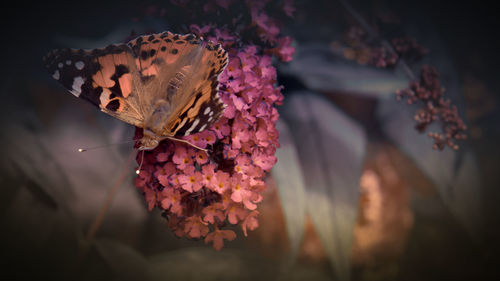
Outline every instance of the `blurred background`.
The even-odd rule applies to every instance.
[[[284,86],[285,102],[278,108],[282,118],[278,122],[281,147],[277,152],[278,162],[267,178],[268,188],[259,207],[259,228],[229,243],[219,253],[203,242],[177,238],[167,227],[159,211],[148,212],[144,199],[133,183],[135,165],[127,162],[133,145],[116,145],[79,154],[76,149],[128,141],[133,137],[134,128],[100,112],[90,105],[71,96],[45,72],[41,59],[51,49],[64,47],[93,48],[123,41],[147,32],[181,31],[184,20],[169,12],[169,1],[87,1],[41,2],[28,4],[6,3],[2,10],[2,59],[0,93],[2,100],[0,234],[3,274],[10,280],[38,279],[43,280],[479,280],[493,279],[498,263],[500,224],[498,194],[500,154],[497,147],[500,140],[498,100],[498,21],[493,7],[480,2],[448,4],[425,0],[396,3],[379,0],[345,2],[321,1],[295,1],[295,16],[284,23],[281,32],[293,38],[294,56],[290,63],[276,63],[279,84]],[[458,142],[460,149],[432,150],[433,140],[415,129],[414,115],[420,106],[396,101],[395,91],[407,88],[410,78],[400,66],[381,68],[369,63],[346,36],[359,22],[356,14],[383,36],[402,35],[415,38],[428,52],[408,67],[418,77],[421,64],[431,64],[441,73],[440,83],[468,126],[468,140]],[[114,184],[124,178],[92,242],[86,241],[85,236]]]

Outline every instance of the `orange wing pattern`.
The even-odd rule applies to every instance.
[[[218,97],[218,76],[224,69],[227,64],[227,54],[221,47],[192,34],[182,35],[164,32],[159,34],[141,36],[125,44],[114,44],[101,49],[86,50],[66,49],[53,51],[44,58],[46,65],[53,78],[59,81],[62,85],[76,96],[86,100],[99,107],[102,111],[130,124],[144,128],[148,128],[147,119],[153,112],[156,103],[161,100],[167,101],[168,115],[160,119],[165,121],[155,133],[161,136],[188,135],[205,129],[218,119],[225,107]]]
[[[138,105],[131,96],[138,94],[134,92],[134,73],[137,72],[133,63],[133,57],[128,46],[124,44],[112,45],[102,49],[83,50],[81,49],[70,49],[54,50],[45,57],[46,66],[54,79],[58,80],[62,85],[77,97],[84,99],[97,106],[103,111],[121,120],[136,126],[142,126],[144,118],[143,113],[139,109]]]
[[[151,108],[156,100],[163,99],[170,103],[172,112],[163,128],[155,132],[159,135],[170,136],[193,134],[211,126],[222,114],[224,106],[218,96],[218,77],[228,63],[227,52],[218,44],[216,45],[209,41],[205,41],[192,34],[182,35],[166,32],[159,34],[141,36],[127,43],[136,55],[136,66],[140,71],[143,81],[152,81],[151,85],[146,85],[144,91],[152,93],[147,96],[153,100],[142,101]],[[146,124],[146,128],[155,126]]]

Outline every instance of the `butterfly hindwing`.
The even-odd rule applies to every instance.
[[[194,70],[191,74],[192,78],[188,83],[184,82],[178,92],[183,94],[174,97],[174,102],[180,105],[174,113],[170,117],[165,128],[166,133],[178,136],[190,135],[202,131],[210,126],[220,118],[225,107],[218,94],[218,77],[225,68],[228,60],[226,51],[219,45],[214,45],[211,41],[206,41],[197,48],[200,48],[198,55],[199,59],[194,60],[192,65],[189,66],[189,70]]]

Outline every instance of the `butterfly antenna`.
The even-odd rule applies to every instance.
[[[142,152],[141,161],[139,166],[137,170],[135,171],[137,175],[139,174],[144,160],[144,155],[145,151],[143,149]]]
[[[183,143],[185,143],[195,148],[203,151],[207,153],[208,155],[208,149],[202,148],[194,144],[193,144],[186,140],[174,138],[175,137],[166,137],[169,139]]]
[[[111,144],[102,145],[98,146],[83,148],[78,148],[77,151],[80,152],[86,152],[86,151],[98,149],[108,147],[115,145],[119,145],[128,143],[133,142],[135,142],[135,140],[130,140],[128,141],[127,141]]]

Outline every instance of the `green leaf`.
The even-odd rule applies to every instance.
[[[287,124],[280,119],[276,125],[279,132],[280,147],[276,153],[278,161],[271,172],[277,186],[280,197],[281,204],[285,218],[287,231],[291,249],[290,259],[293,262],[297,256],[302,240],[304,231],[306,215],[306,196],[304,180],[302,173],[300,162],[291,132]]]
[[[479,238],[482,226],[481,205],[482,196],[480,180],[475,156],[472,151],[467,151],[467,147],[463,147],[457,152],[449,148],[439,151],[432,149],[433,140],[417,131],[412,116],[416,109],[405,104],[401,104],[396,101],[382,101],[379,106],[378,115],[384,131],[393,142],[397,144],[400,149],[413,160],[417,167],[431,180],[444,203],[457,220],[472,237]],[[441,129],[434,124],[427,129],[437,131]]]
[[[37,198],[53,208],[61,207],[69,212],[69,208],[66,203],[74,200],[75,196],[70,184],[68,178],[61,165],[50,152],[41,140],[39,135],[36,135],[24,127],[10,125],[8,129],[10,133],[3,136],[2,144],[4,142],[1,165],[5,170],[1,171],[18,183],[12,183],[26,186]]]
[[[301,80],[308,89],[324,92],[346,92],[357,95],[377,97],[391,95],[397,90],[406,88],[410,79],[400,73],[396,73],[391,70],[376,68],[371,66],[361,65],[355,62],[349,61],[336,54],[325,44],[305,44],[297,46],[296,53],[293,60],[289,63],[281,65],[280,70],[285,74],[295,76]]]
[[[250,256],[245,253],[230,249],[225,249],[219,252],[209,248],[186,248],[169,252],[151,257],[151,263],[150,272],[154,280],[218,280],[255,280],[259,277],[253,266],[255,261],[244,261]]]
[[[356,219],[359,196],[359,180],[364,159],[366,142],[364,132],[359,125],[350,119],[327,100],[309,92],[304,91],[296,93],[287,100],[283,108],[282,115],[293,130],[291,131],[297,148],[307,190],[306,198],[308,212],[339,280],[349,280],[351,268],[351,247],[354,223]]]
[[[106,239],[99,239],[94,242],[94,245],[100,255],[110,267],[117,280],[145,280],[143,281],[151,280],[149,273],[149,262],[143,255],[129,246],[114,240]]]
[[[9,275],[11,270],[18,277],[22,279],[44,278],[52,280],[58,279],[62,276],[70,276],[75,264],[78,250],[77,233],[74,219],[67,214],[62,208],[55,208],[38,199],[36,195],[26,187],[14,186],[8,188],[14,188],[18,191],[5,209],[0,224],[2,231],[0,235],[2,253],[7,263],[5,274]]]
[[[288,262],[281,264],[276,259],[263,258],[261,254],[257,254],[251,251],[226,248],[219,252],[207,247],[201,247],[199,248],[185,248],[163,253],[150,257],[150,276],[152,276],[154,281],[167,280],[196,280],[211,281],[236,280],[241,281],[246,280],[250,281],[257,280],[285,280],[289,281],[310,280],[332,280],[328,274],[330,272],[323,267],[309,264],[296,264],[290,267]]]
[[[460,150],[456,152],[447,147],[442,151],[432,150],[433,141],[425,134],[420,134],[415,128],[415,122],[413,117],[417,110],[425,105],[415,104],[410,106],[404,103],[398,102],[392,97],[378,99],[377,116],[384,132],[402,151],[412,159],[415,163],[432,182],[435,186],[444,204],[472,238],[480,239],[483,226],[482,205],[483,191],[481,184],[474,152],[468,146],[467,141],[459,141]],[[409,15],[417,28],[408,29],[407,34],[411,34],[424,46],[430,50],[429,54],[425,56],[422,63],[433,65],[440,73],[440,85],[446,89],[444,96],[457,106],[460,115],[466,123],[464,111],[465,107],[465,99],[463,95],[460,76],[455,66],[449,50],[433,24],[421,17]],[[425,132],[441,132],[441,124],[432,124]],[[415,76],[419,76],[418,68],[415,68]],[[420,9],[417,5],[414,9]]]

